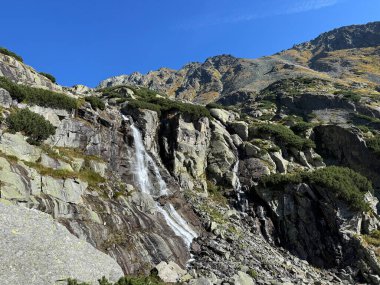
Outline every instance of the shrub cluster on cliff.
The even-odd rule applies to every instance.
[[[7,122],[10,132],[23,132],[28,137],[28,142],[32,144],[39,144],[55,133],[55,129],[53,125],[42,116],[33,112],[28,109],[21,109],[9,114],[11,115],[7,118]]]
[[[23,62],[23,58],[15,53],[3,47],[0,47],[0,53],[2,53],[2,54],[10,56],[21,62]]]
[[[165,285],[165,283],[159,280],[159,278],[155,276],[140,277],[134,276],[126,276],[121,278],[115,283],[109,281],[104,277],[98,280],[98,284],[101,285]],[[89,285],[88,283],[82,282],[78,282],[77,280],[73,279],[68,279],[67,285]]]
[[[251,126],[250,130],[250,134],[260,137],[264,138],[269,136],[275,140],[278,145],[288,147],[293,147],[299,150],[310,148],[315,148],[315,144],[312,140],[304,138],[295,134],[292,130],[285,126],[280,124],[271,124],[262,123]],[[303,130],[302,126],[299,130]]]
[[[56,78],[52,75],[48,73],[43,72],[39,72],[39,74],[47,78],[54,83],[56,83]]]
[[[281,188],[288,184],[293,184],[306,183],[312,186],[321,186],[333,192],[337,199],[341,199],[349,204],[353,209],[358,210],[366,211],[370,208],[364,199],[364,195],[368,192],[373,193],[372,183],[364,176],[348,168],[335,166],[330,166],[325,168],[321,168],[311,172],[304,172],[284,175],[280,174],[275,174],[262,177],[260,182],[263,187],[270,187]]]
[[[49,107],[55,109],[65,109],[69,111],[78,107],[78,103],[77,100],[66,95],[48,90],[21,85],[14,83],[8,79],[4,77],[0,77],[0,88],[4,88],[10,93],[11,97],[19,102],[24,102],[29,104],[33,104],[44,107]]]

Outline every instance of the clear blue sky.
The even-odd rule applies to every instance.
[[[177,69],[190,61],[203,61],[208,57],[220,54],[231,54],[237,57],[254,58],[274,53],[315,37],[322,32],[345,25],[363,23],[380,20],[380,0],[374,0],[193,0],[189,1],[181,0],[43,0],[14,0],[2,1],[0,22],[1,30],[1,38],[0,45],[8,48],[23,56],[25,62],[39,71],[51,73],[56,76],[59,83],[65,85],[83,84],[94,87],[102,80],[111,76],[130,73],[134,71],[146,72],[163,66]]]

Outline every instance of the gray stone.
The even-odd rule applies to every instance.
[[[36,113],[41,115],[47,120],[55,127],[58,127],[62,119],[68,118],[69,114],[67,110],[59,109],[55,109],[43,107],[35,105],[29,107],[30,110]]]
[[[0,151],[10,156],[14,156],[21,160],[27,161],[29,162],[33,162],[37,161],[40,157],[41,153],[40,149],[26,142],[26,137],[25,137],[19,133],[13,134],[7,133],[3,133],[0,137]]]
[[[179,265],[172,261],[171,260],[168,264],[164,261],[161,261],[155,268],[158,273],[158,277],[160,277],[164,282],[171,283],[175,283],[180,280],[182,276],[183,276],[187,273],[185,269],[184,271]]]
[[[235,133],[239,135],[243,141],[247,140],[248,138],[248,123],[247,123],[243,121],[233,121],[235,122],[231,122],[229,125]]]
[[[287,173],[288,160],[287,162],[282,156],[281,152],[271,152],[270,155],[274,162],[275,162],[277,170],[281,173]]]
[[[86,281],[95,284],[96,280],[104,276],[114,281],[123,276],[123,272],[115,260],[103,253],[97,250],[92,246],[83,240],[80,240],[74,236],[63,226],[55,222],[49,215],[36,211],[14,206],[5,205],[0,202],[0,231],[1,235],[0,244],[0,258],[6,262],[0,262],[0,278],[4,284],[14,284],[49,285],[54,284],[58,280],[63,280],[69,278],[75,278],[82,281]]]
[[[12,104],[12,99],[9,92],[6,90],[2,88],[0,88],[0,106],[1,106],[5,108],[10,108]]]
[[[221,122],[226,125],[226,124],[235,120],[238,116],[234,113],[230,112],[226,110],[220,109],[216,109],[214,108],[210,110],[211,115],[215,118]]]
[[[247,274],[241,271],[237,271],[239,272],[233,277],[234,279],[234,284],[237,285],[254,285],[255,283],[251,277]]]
[[[103,177],[105,177],[106,172],[107,168],[107,164],[104,162],[94,160],[90,160],[89,163],[89,165],[90,169],[97,173]]]

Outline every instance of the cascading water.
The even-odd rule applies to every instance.
[[[235,182],[234,189],[237,194],[238,205],[237,205],[240,210],[244,212],[248,209],[248,201],[245,197],[245,193],[242,190],[241,182],[240,182],[238,174],[239,164],[239,159],[237,159],[237,161],[234,166],[232,171],[235,175],[236,179]]]
[[[141,134],[137,127],[132,124],[131,126],[132,134],[134,139],[135,155],[134,175],[136,179],[136,182],[141,192],[157,197],[163,196],[168,194],[167,185],[160,174],[158,166],[153,159],[147,152],[143,143]],[[163,207],[158,203],[156,203],[157,209],[163,216],[167,224],[173,231],[176,235],[182,238],[187,246],[189,247],[192,241],[197,235],[190,227],[187,223],[177,212],[172,205],[168,203]],[[159,191],[158,194],[149,176],[149,169],[151,169],[159,186]],[[123,116],[125,120],[129,119]]]
[[[146,151],[143,142],[142,137],[139,130],[132,124],[131,127],[134,140],[135,148],[135,154],[134,175],[137,181],[136,181],[141,191],[148,194],[160,196],[167,195],[167,189],[166,184],[162,178],[160,174],[159,170],[156,164],[150,155]],[[156,192],[149,178],[148,171],[150,167],[154,173],[159,185],[159,193]]]

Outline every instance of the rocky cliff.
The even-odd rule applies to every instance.
[[[9,262],[0,264],[2,280],[16,283],[29,276],[30,284],[66,284],[68,278],[91,282],[104,275],[112,281],[123,275],[156,274],[166,282],[181,282],[191,284],[380,284],[378,199],[379,195],[379,103],[375,80],[365,83],[337,77],[327,71],[313,69],[315,65],[289,58],[290,50],[273,56],[254,60],[222,56],[207,59],[204,64],[192,63],[178,71],[163,69],[143,75],[137,73],[104,80],[96,90],[80,86],[64,88],[49,82],[29,67],[7,55],[0,55],[0,69],[3,76],[0,82],[1,123],[0,149],[0,222],[3,235],[0,256]],[[321,54],[352,49],[376,48],[377,23],[338,29],[307,44],[296,46],[293,50],[324,50]]]

